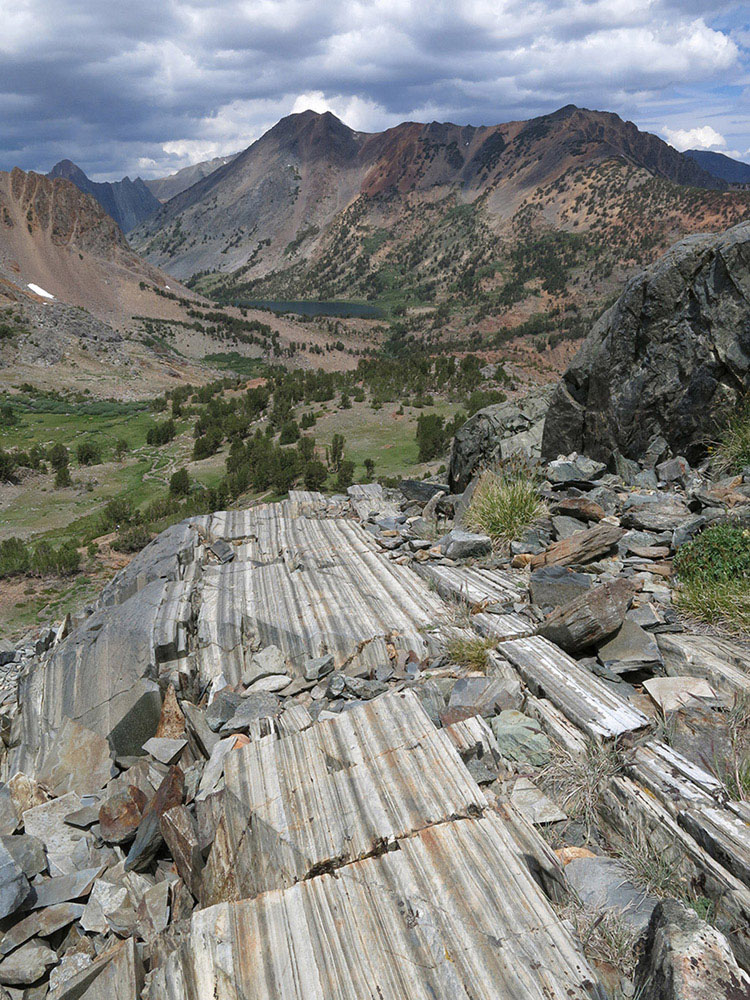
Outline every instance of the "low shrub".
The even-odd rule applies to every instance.
[[[679,585],[677,605],[689,615],[711,624],[723,626],[731,631],[747,632],[750,628],[750,527],[731,522],[711,526],[679,550],[675,559],[675,571]]]
[[[719,466],[727,472],[739,472],[746,467],[750,466],[750,398],[747,398],[729,419],[720,434],[715,451]]]
[[[134,525],[120,531],[112,543],[112,548],[123,553],[134,553],[140,551],[151,541],[152,537],[148,529],[143,525]]]

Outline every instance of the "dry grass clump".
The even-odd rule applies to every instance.
[[[558,908],[558,913],[561,918],[570,922],[588,960],[595,965],[604,965],[617,972],[620,978],[633,981],[639,952],[638,945],[641,934],[614,911],[597,913],[586,910],[575,900],[563,908]]]
[[[587,742],[585,754],[577,755],[558,744],[554,744],[550,762],[540,776],[554,791],[556,799],[565,812],[584,823],[588,837],[597,822],[597,810],[601,794],[611,778],[621,773],[623,765],[622,753],[616,742],[607,745],[591,740]]]
[[[447,646],[447,652],[453,662],[467,667],[478,672],[486,672],[488,664],[488,652],[496,646],[496,640],[477,636],[472,638],[462,637],[456,638],[450,641]]]
[[[525,469],[510,469],[498,472],[488,471],[481,476],[470,502],[465,519],[468,528],[487,535],[497,544],[507,544],[547,513],[547,506],[539,495],[536,479],[532,473]]]
[[[639,830],[631,834],[618,853],[618,860],[632,883],[649,894],[661,898],[674,898],[686,900],[690,897],[690,888],[681,871],[684,853],[675,846],[674,850],[664,850],[653,845],[647,836]]]

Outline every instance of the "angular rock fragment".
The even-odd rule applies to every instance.
[[[100,808],[99,813],[100,832],[103,840],[108,843],[121,844],[129,841],[134,837],[138,828],[148,801],[145,793],[135,785],[130,785],[121,791],[117,792],[105,801]]]
[[[643,685],[649,695],[664,713],[677,711],[683,708],[695,708],[699,706],[717,706],[722,703],[713,689],[705,679],[688,676],[684,677],[672,676],[668,677],[656,677],[645,680]]]
[[[440,540],[439,544],[442,551],[448,558],[456,559],[473,558],[488,554],[492,551],[492,543],[490,538],[485,535],[473,533],[459,529],[453,529]]]
[[[29,881],[19,864],[4,846],[0,844],[0,919],[10,915],[20,908],[30,891]]]
[[[37,776],[40,783],[57,796],[62,796],[69,792],[76,792],[80,795],[103,788],[113,775],[113,765],[109,744],[102,736],[71,719],[66,719],[53,742]]]
[[[557,607],[567,604],[591,588],[591,577],[586,574],[576,572],[563,566],[551,565],[534,570],[531,574],[529,585],[531,599],[534,604],[542,608],[551,607]]]
[[[87,834],[83,831],[65,823],[65,817],[81,808],[81,800],[77,793],[72,792],[27,810],[23,814],[23,821],[26,832],[36,837],[44,844],[51,875],[64,875],[76,871],[75,849],[78,843],[86,838]]]
[[[8,954],[31,938],[36,937],[46,938],[63,928],[80,919],[85,908],[83,904],[77,903],[65,902],[52,905],[40,911],[36,911],[13,925],[14,926],[5,932],[0,940],[0,955]]]
[[[542,733],[539,723],[516,710],[505,710],[489,721],[496,740],[500,754],[505,758],[523,764],[529,764],[535,767],[543,767],[549,762],[551,747],[548,737]]]
[[[662,660],[658,645],[654,636],[632,621],[625,620],[616,635],[600,647],[598,653],[599,660],[608,669],[616,673],[625,673],[633,671],[648,670],[654,671],[661,666]]]
[[[657,904],[652,914],[641,958],[636,969],[635,986],[639,1000],[742,1000],[750,995],[750,976],[740,968],[725,937],[715,928],[702,921],[695,911],[677,900],[665,900]]]
[[[125,871],[141,871],[147,869],[154,859],[163,842],[160,826],[161,815],[170,809],[182,803],[184,792],[184,776],[182,770],[174,764],[170,769],[156,793],[145,809],[134,840],[125,863]]]
[[[566,877],[586,909],[595,912],[613,912],[621,919],[636,930],[645,930],[658,902],[657,898],[649,895],[641,888],[633,884],[622,864],[615,859],[607,857],[576,858],[565,866]]]
[[[171,684],[167,686],[155,735],[157,738],[180,739],[185,735],[185,717],[178,703],[174,687]]]
[[[166,811],[162,816],[160,824],[162,835],[171,854],[180,877],[195,898],[199,898],[203,861],[196,824],[187,808],[183,804]]]
[[[520,777],[515,780],[510,796],[510,801],[531,824],[538,825],[548,824],[567,820],[566,814],[527,777]]]
[[[47,869],[47,862],[43,846],[40,840],[28,834],[17,834],[10,836],[0,836],[0,847],[5,848],[28,878],[32,878]]]
[[[40,941],[31,940],[0,961],[0,984],[13,986],[30,985],[38,981],[49,968],[57,964],[59,960],[56,952]]]
[[[530,564],[533,569],[543,566],[557,565],[561,566],[588,562],[610,551],[624,533],[623,528],[603,522],[592,528],[580,531],[570,537],[554,543],[539,554],[533,557]]]
[[[180,755],[187,743],[186,738],[169,738],[153,737],[144,744],[143,749],[145,752],[158,761],[167,765],[174,763]]]
[[[79,870],[71,874],[50,878],[34,884],[29,895],[23,905],[25,909],[43,909],[56,904],[80,899],[88,895],[95,879],[102,872],[102,866]]]
[[[587,592],[567,604],[557,608],[548,615],[539,631],[543,636],[569,653],[577,653],[599,644],[619,629],[622,624],[635,592],[633,584],[628,579],[619,579],[611,583],[606,583]]]

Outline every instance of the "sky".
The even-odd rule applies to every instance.
[[[46,172],[63,156],[75,160],[93,180],[163,176],[191,163],[244,149],[283,116],[304,109],[330,110],[359,131],[377,131],[405,120],[435,120],[478,125],[532,117],[568,104],[616,112],[679,148],[708,148],[750,162],[750,4],[712,0],[299,0],[0,0],[0,170],[14,166]]]

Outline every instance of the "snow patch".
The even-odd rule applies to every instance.
[[[53,300],[54,296],[39,286],[33,283],[28,283],[27,287],[33,292],[41,297],[51,300]]]

